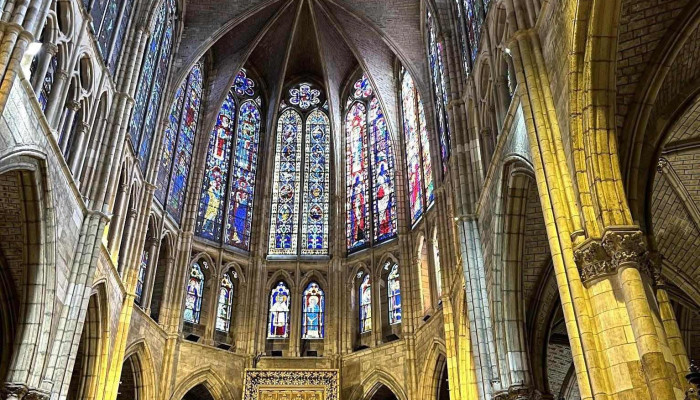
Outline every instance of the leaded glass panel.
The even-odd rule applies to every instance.
[[[297,254],[298,215],[299,211],[301,175],[302,120],[300,114],[292,109],[286,109],[279,118],[277,125],[277,140],[275,154],[275,162],[271,216],[271,222],[269,244],[269,254]]]
[[[387,277],[387,287],[389,310],[389,324],[392,325],[401,323],[402,318],[401,294],[398,265],[395,263],[387,262],[386,268],[391,268]]]
[[[229,274],[224,274],[220,284],[217,308],[216,330],[223,332],[228,332],[230,328],[232,310],[233,296],[233,284],[230,278]]]
[[[367,154],[366,109],[364,104],[357,102],[352,105],[346,115],[346,154],[347,204],[346,208],[347,214],[347,247],[349,251],[355,250],[367,246],[370,241],[370,226],[368,222],[369,214],[368,171],[369,167]]]
[[[166,197],[170,180],[170,174],[175,148],[175,142],[177,138],[177,134],[182,113],[183,102],[186,89],[187,80],[184,80],[176,92],[175,97],[172,103],[166,127],[163,136],[163,151],[161,155],[156,182],[155,198],[162,204],[165,204]]]
[[[283,339],[289,337],[289,318],[290,292],[286,284],[280,281],[272,291],[270,296],[269,311],[268,334],[268,339]]]
[[[226,243],[245,250],[249,250],[252,225],[253,209],[257,168],[258,149],[262,119],[257,104],[253,101],[246,101],[241,107],[239,113],[235,152],[233,163],[231,194],[229,200],[228,220],[226,226]]]
[[[380,243],[396,236],[397,230],[397,218],[395,184],[395,177],[394,154],[392,149],[391,140],[384,115],[377,98],[373,96],[369,108],[370,150],[372,177],[374,223],[374,237],[375,243]]]
[[[359,289],[359,297],[360,313],[359,317],[360,333],[366,333],[372,330],[371,291],[370,274],[365,274]]]
[[[198,263],[194,263],[191,267],[187,287],[185,302],[184,314],[183,317],[185,322],[195,324],[199,324],[202,302],[202,298],[204,287],[204,280],[205,278],[200,266]]]
[[[301,254],[306,255],[323,255],[328,253],[329,192],[330,158],[330,124],[327,115],[317,108],[310,113],[306,120],[305,133],[305,171],[302,222],[302,237],[304,241]]]
[[[325,295],[323,291],[316,282],[310,282],[303,293],[302,306],[302,339],[323,339],[325,330]]]

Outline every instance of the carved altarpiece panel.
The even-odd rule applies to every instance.
[[[338,370],[268,370],[246,369],[243,400],[339,400]]]

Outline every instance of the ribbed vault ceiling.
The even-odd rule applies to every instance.
[[[395,62],[397,58],[412,74],[419,88],[425,93],[427,74],[421,29],[421,7],[418,1],[403,0],[390,2],[371,0],[240,0],[231,1],[197,0],[186,3],[183,36],[175,64],[178,68],[175,75],[177,82],[183,78],[192,64],[208,51],[211,56],[212,68],[209,77],[209,89],[204,111],[205,130],[211,128],[236,72],[242,67],[253,68],[260,77],[270,104],[275,106],[267,108],[267,122],[270,127],[285,85],[297,78],[316,80],[326,88],[335,131],[340,132],[341,87],[358,67],[366,72],[383,106],[391,134],[396,136],[398,120]]]

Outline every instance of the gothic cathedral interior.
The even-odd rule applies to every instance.
[[[0,400],[698,400],[700,345],[700,0],[0,0]]]

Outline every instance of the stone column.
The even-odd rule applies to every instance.
[[[63,155],[67,160],[68,156],[68,145],[70,141],[70,137],[74,132],[70,132],[72,125],[73,121],[77,113],[80,108],[80,103],[75,101],[71,101],[66,104],[67,112],[66,117],[63,122],[59,129],[59,146]]]
[[[90,126],[81,121],[76,130],[67,159],[71,173],[72,173],[77,186],[79,186],[81,167],[85,158],[85,147],[90,128]]]
[[[154,283],[153,280],[156,272],[158,260],[158,253],[159,241],[154,237],[152,237],[147,239],[145,246],[148,248],[149,256],[148,264],[143,286],[141,303],[145,311],[149,316],[151,314],[150,310],[152,298],[153,287]]]
[[[43,84],[45,78],[48,71],[48,68],[53,57],[55,57],[58,51],[58,46],[52,43],[46,43],[42,45],[43,51],[40,57],[39,63],[34,76],[31,83],[34,90],[37,96],[38,96],[41,91]]]
[[[56,129],[61,115],[59,111],[62,105],[60,101],[64,93],[66,84],[69,79],[69,74],[64,69],[59,69],[54,76],[54,82],[51,91],[48,96],[46,109],[45,110],[45,115],[51,128]]]

